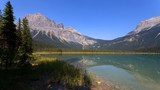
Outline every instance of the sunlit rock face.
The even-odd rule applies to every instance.
[[[106,40],[94,39],[83,35],[72,27],[71,26],[67,27],[64,27],[62,23],[57,23],[54,21],[44,16],[40,13],[39,13],[32,14],[27,14],[25,17],[28,19],[30,28],[31,28],[31,33],[34,40],[45,41],[43,42],[49,43],[63,48],[67,48],[86,49],[90,49],[109,50],[134,50],[143,48],[158,47],[160,46],[160,16],[151,18],[143,21],[138,25],[137,26],[134,31],[132,31],[123,37],[118,38],[111,40]]]
[[[53,40],[55,38],[53,38],[54,36],[58,38],[61,41],[65,41],[69,43],[71,42],[78,43],[84,46],[88,45],[92,45],[96,43],[96,41],[92,39],[90,39],[83,35],[79,32],[70,26],[68,27],[64,27],[62,23],[57,23],[54,21],[44,16],[40,13],[34,13],[36,14],[31,15],[33,14],[28,14],[25,16],[28,20],[29,21],[29,25],[31,29],[32,33],[34,30],[34,34],[33,38],[35,38],[40,32],[45,35],[49,37],[49,38]]]
[[[30,14],[26,14],[25,18],[26,17],[28,19],[30,28],[35,29],[40,28],[38,29],[49,28],[60,28],[58,29],[63,28],[63,24],[57,23],[52,20],[51,20],[48,18],[39,13],[36,13],[32,15]]]
[[[131,35],[139,33],[139,32],[151,29],[152,27],[160,23],[160,16],[156,16],[158,17],[153,17],[146,20],[140,22],[140,25],[139,23],[135,30],[127,34],[127,35]]]
[[[126,35],[122,37],[114,39],[115,40],[111,40],[102,44],[101,43],[101,47],[104,49],[113,50],[135,50],[147,48],[160,47],[160,16],[156,17],[154,17],[143,21],[138,25],[137,26],[134,31],[132,31]]]

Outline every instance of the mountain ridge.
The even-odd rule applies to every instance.
[[[25,18],[26,17],[28,19],[32,34],[34,40],[37,40],[42,41],[56,45],[65,48],[69,48],[88,49],[99,49],[104,50],[102,49],[109,50],[133,50],[137,48],[147,47],[151,47],[152,45],[147,42],[149,42],[154,44],[155,43],[154,39],[158,40],[156,42],[156,43],[160,41],[159,40],[160,32],[159,30],[160,26],[157,24],[160,24],[160,16],[150,18],[140,22],[134,30],[130,32],[126,35],[122,37],[111,40],[106,40],[96,39],[86,36],[83,35],[72,27],[71,26],[67,27],[64,27],[62,23],[57,23],[54,21],[44,16],[40,13],[37,13],[33,14],[26,14]],[[154,40],[148,41],[144,38],[151,38]],[[144,42],[143,44],[138,44],[141,43]],[[146,42],[148,46],[146,46]],[[153,33],[154,35],[154,36],[152,35]],[[150,36],[145,36],[148,35]],[[157,38],[152,38],[155,37]]]
[[[53,40],[53,36],[58,37],[56,38],[60,39],[61,42],[65,41],[69,43],[76,43],[80,44],[84,46],[86,45],[90,45],[96,43],[96,41],[91,39],[87,39],[86,37],[76,30],[70,26],[68,27],[64,27],[62,23],[57,23],[54,21],[46,17],[39,13],[34,13],[36,14],[31,15],[33,14],[26,14],[25,18],[26,17],[28,19],[30,28],[31,28],[31,32],[35,31],[36,34],[33,35],[33,39],[34,38],[41,32],[47,36],[51,39]]]
[[[142,21],[137,25],[136,29],[135,29],[127,34],[127,35],[131,35],[136,34],[144,30],[148,30],[156,25],[160,23],[160,16],[155,16],[157,17],[153,17]]]

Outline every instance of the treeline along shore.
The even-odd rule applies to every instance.
[[[55,46],[51,44],[39,41],[37,41],[33,40],[33,51],[34,53],[49,54],[160,54],[160,47],[148,48],[144,48],[133,50],[104,50],[88,49],[72,49],[60,48],[59,46]]]
[[[60,52],[56,51],[50,52],[45,52],[41,51],[43,52],[34,52],[34,54],[125,54],[123,55],[130,54],[160,54],[160,53],[144,52],[132,52],[126,51],[122,52],[120,51],[115,52],[117,51],[112,51],[108,52],[106,51],[107,52],[102,51],[104,52],[91,52],[87,51],[89,52],[85,51],[87,52],[79,51],[74,52],[76,51],[68,51]]]

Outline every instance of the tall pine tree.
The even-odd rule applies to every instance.
[[[2,26],[3,24],[2,13],[0,9],[0,67],[2,67],[2,61],[3,63],[2,58],[2,54],[3,54],[2,49],[3,45],[2,47],[2,33],[1,35],[2,31]]]
[[[2,55],[1,59],[3,63],[4,62],[6,69],[7,69],[9,65],[10,67],[13,62],[15,56],[16,46],[16,38],[17,40],[16,33],[16,25],[14,23],[13,8],[9,0],[6,4],[6,8],[4,10],[3,19],[2,17],[3,24],[1,30],[1,34],[0,32],[1,36],[1,43]]]
[[[22,44],[22,28],[21,19],[19,17],[17,28],[16,35],[17,35],[16,48],[17,46],[16,50],[18,51],[18,50]]]
[[[30,28],[29,27],[27,18],[26,17],[23,19],[22,26],[23,26],[22,29],[22,45],[21,45],[19,50],[20,52],[21,59],[22,63],[25,63],[29,56],[30,55],[31,55],[33,51],[32,46],[32,38],[30,32]]]
[[[0,11],[0,49],[2,49],[2,44],[1,46],[2,42],[2,32],[3,22],[3,18],[1,10]]]
[[[6,48],[12,53],[14,53],[16,48],[16,38],[17,40],[16,33],[16,25],[14,23],[13,8],[9,0],[6,5],[6,8],[4,10],[3,24],[2,37],[6,42],[7,43],[4,43]]]
[[[2,23],[3,19],[1,9],[0,11],[0,29],[2,27]]]
[[[27,18],[25,17],[23,20],[23,27],[22,32],[23,30],[22,42],[25,47],[25,52],[29,55],[31,55],[33,51],[32,46],[32,38],[30,32],[30,28],[29,27]]]

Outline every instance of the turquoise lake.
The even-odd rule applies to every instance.
[[[55,57],[59,59],[60,60],[62,60],[72,64],[76,66],[81,66],[85,67],[88,72],[92,72],[96,77],[101,79],[105,81],[106,82],[113,84],[120,87],[121,89],[130,90],[160,90],[160,55],[45,55],[43,56],[50,57]]]

